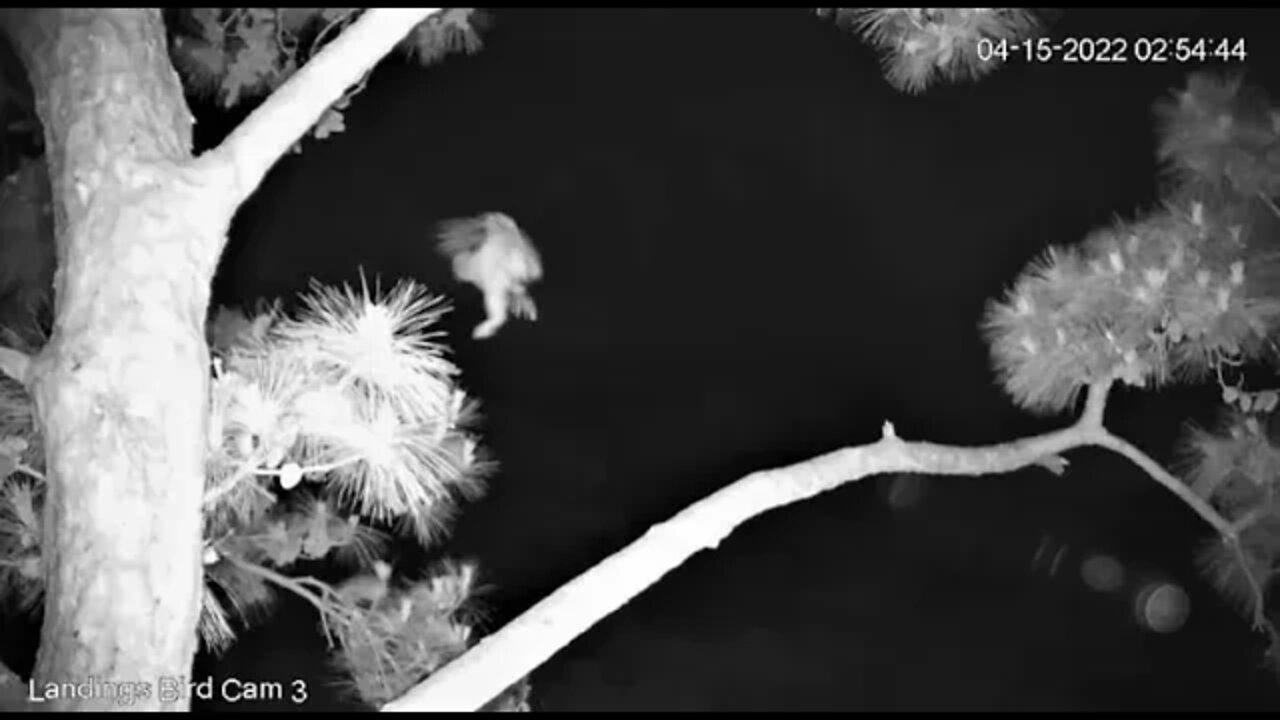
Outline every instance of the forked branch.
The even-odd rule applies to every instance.
[[[315,123],[326,109],[340,98],[399,43],[421,22],[443,10],[439,8],[371,8],[305,64],[239,125],[208,157],[229,162],[236,175],[236,206],[254,192],[269,170]]]
[[[974,476],[1008,473],[1039,464],[1057,470],[1067,463],[1060,454],[1084,446],[1101,446],[1124,455],[1181,498],[1218,531],[1234,539],[1234,529],[1216,511],[1132,445],[1110,434],[1102,423],[1110,382],[1101,382],[1089,389],[1084,412],[1074,425],[1054,432],[984,447],[957,447],[903,440],[896,435],[891,423],[885,423],[882,439],[872,444],[842,449],[791,466],[755,472],[687,508],[562,587],[397,700],[383,706],[382,711],[474,711],[550,658],[553,654],[701,550],[714,548],[741,523],[765,512],[809,498],[842,485],[874,475],[897,472]]]

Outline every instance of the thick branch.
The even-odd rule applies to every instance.
[[[254,192],[269,170],[285,152],[311,128],[325,110],[391,51],[419,23],[442,10],[442,8],[372,8],[301,68],[260,106],[212,153],[221,156],[235,168],[237,180],[237,204]]]
[[[842,449],[792,466],[756,472],[697,502],[554,592],[507,626],[428,678],[425,682],[384,707],[382,711],[473,711],[539,666],[561,648],[620,607],[700,550],[713,548],[742,523],[769,510],[804,500],[826,491],[872,475],[895,472],[972,476],[1006,473],[1043,462],[1071,448],[1092,444],[1097,437],[1096,414],[1088,413],[1075,426],[1055,432],[988,447],[963,448],[900,440],[887,422],[883,438],[874,444]]]

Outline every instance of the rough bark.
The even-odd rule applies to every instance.
[[[47,456],[43,549],[47,590],[44,623],[30,694],[51,710],[187,710],[190,698],[181,690],[194,658],[201,596],[201,513],[208,418],[208,349],[203,335],[212,278],[234,210],[257,188],[267,170],[318,116],[435,8],[372,9],[253,113],[222,146],[196,159],[191,154],[192,119],[167,50],[159,9],[0,9],[0,25],[15,43],[31,80],[45,133],[56,232],[55,317],[52,338],[31,361],[15,352],[0,356],[0,368],[26,384],[35,401]]]
[[[46,137],[57,241],[56,310],[53,336],[30,366],[28,378],[47,452],[47,493],[43,542],[48,597],[31,693],[57,710],[187,709],[185,696],[168,705],[157,691],[161,679],[188,676],[195,651],[200,594],[201,505],[208,396],[208,353],[203,334],[210,284],[232,212],[207,187],[214,176],[191,161],[191,116],[167,53],[163,22],[155,9],[30,9],[10,12],[5,22],[30,75]]]

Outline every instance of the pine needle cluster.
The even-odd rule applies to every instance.
[[[1280,212],[1274,201],[1280,190],[1280,113],[1259,89],[1245,85],[1241,76],[1198,72],[1190,75],[1186,87],[1156,105],[1160,134],[1159,150],[1169,191],[1161,208],[1148,216],[1097,231],[1077,246],[1053,248],[1027,267],[1000,300],[990,303],[982,323],[999,381],[1017,404],[1033,412],[1061,413],[1073,407],[1083,387],[1107,379],[1149,389],[1173,382],[1211,379],[1219,384],[1224,408],[1215,428],[1192,427],[1179,447],[1181,474],[1190,488],[1230,524],[1231,533],[1206,545],[1200,560],[1207,577],[1272,639],[1272,656],[1280,660],[1280,638],[1268,613],[1268,592],[1280,574],[1280,433],[1268,430],[1280,426],[1276,388],[1244,386],[1251,370],[1275,371],[1278,355],[1275,337],[1280,321]]]
[[[833,16],[837,24],[849,28],[881,53],[884,74],[888,82],[899,91],[914,94],[922,92],[940,79],[952,82],[979,79],[1000,67],[1003,53],[996,50],[1001,41],[1015,43],[1038,33],[1041,22],[1032,10],[1019,8],[819,8],[819,16]]]
[[[205,596],[198,628],[204,648],[219,653],[231,645],[239,629],[267,615],[281,591],[296,593],[314,606],[354,691],[368,702],[383,703],[467,649],[473,635],[468,602],[477,573],[474,564],[443,563],[417,581],[396,580],[384,558],[389,540],[404,534],[429,547],[444,537],[460,502],[479,497],[495,464],[486,458],[474,429],[479,407],[458,384],[458,369],[448,360],[436,323],[449,307],[416,283],[403,281],[386,291],[363,280],[358,287],[313,285],[294,314],[269,305],[252,316],[223,307],[208,324],[212,364],[204,523]],[[18,384],[0,377],[0,587],[0,598],[13,609],[36,610],[43,595],[40,519],[44,489],[42,449],[30,399]],[[346,568],[349,579],[336,585],[290,574],[300,563],[319,559]]]

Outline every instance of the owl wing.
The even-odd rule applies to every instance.
[[[477,252],[485,244],[490,232],[484,215],[476,217],[445,220],[438,224],[436,234],[439,240],[438,251],[444,256],[452,258]]]

